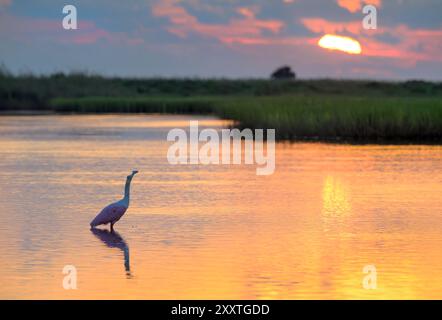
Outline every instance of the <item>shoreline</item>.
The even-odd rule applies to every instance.
[[[270,128],[276,129],[276,141],[319,141],[328,143],[375,144],[442,144],[442,83],[416,80],[397,82],[385,82],[373,80],[338,80],[328,79],[306,80],[263,80],[193,79],[156,79],[107,78],[82,74],[68,75],[58,74],[39,77],[31,76],[0,75],[0,116],[30,116],[80,114],[167,114],[212,115],[222,119],[232,119],[238,127],[251,129]]]
[[[46,111],[40,110],[18,110],[20,111],[14,110],[1,110],[0,112],[0,116],[38,116],[51,115],[55,115],[59,114],[51,110]]]
[[[366,146],[364,145],[395,146],[411,145],[418,146],[442,146],[442,139],[437,137],[433,139],[397,139],[393,138],[385,139],[356,139],[352,137],[332,136],[325,137],[315,136],[300,136],[288,138],[283,138],[277,135],[275,140],[280,143],[292,144],[301,143],[320,143],[334,145],[357,145]],[[0,117],[12,116],[21,117],[32,116],[30,117],[49,116],[79,116],[106,115],[123,116],[128,115],[137,116],[160,115],[166,115],[175,116],[179,115],[188,116],[212,116],[215,118],[223,120],[231,121],[237,124],[235,127],[231,126],[229,128],[237,128],[241,130],[249,127],[242,126],[240,121],[223,117],[214,113],[184,113],[162,112],[76,112],[74,111],[66,112],[51,110],[2,110],[0,113]],[[256,128],[249,128],[251,129],[268,129],[266,128]]]

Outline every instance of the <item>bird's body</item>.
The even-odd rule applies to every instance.
[[[119,202],[114,203],[104,208],[93,220],[90,225],[93,227],[100,225],[111,223],[113,224],[117,222],[124,214],[127,210],[128,208],[123,205]]]
[[[123,199],[117,202],[111,204],[107,206],[92,220],[90,224],[91,228],[93,228],[99,225],[104,225],[109,223],[112,231],[113,230],[113,226],[116,222],[120,220],[127,210],[129,206],[130,192],[130,186],[133,176],[139,171],[133,171],[132,174],[127,177],[125,188],[125,194]]]

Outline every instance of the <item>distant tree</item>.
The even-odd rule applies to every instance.
[[[271,78],[274,79],[295,79],[296,77],[296,76],[295,72],[292,71],[290,66],[282,66],[274,71],[271,75]]]

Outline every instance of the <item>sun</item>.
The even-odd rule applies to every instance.
[[[362,51],[360,43],[358,41],[348,37],[326,34],[317,42],[320,47],[332,50],[337,50],[342,51],[349,54],[361,54]]]

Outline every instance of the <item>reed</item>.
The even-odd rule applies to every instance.
[[[406,142],[422,141],[442,144],[442,83],[421,81],[389,82],[362,80],[333,80],[329,79],[282,81],[252,79],[238,80],[216,79],[109,78],[85,73],[59,73],[45,76],[27,75],[13,75],[0,66],[0,111],[13,111],[27,110],[72,113],[166,113],[211,114],[224,118],[235,120],[238,126],[254,129],[265,128],[276,128],[277,139],[296,140],[302,139],[343,141]]]
[[[278,140],[321,140],[373,142],[401,142],[424,141],[442,143],[442,99],[435,97],[362,97],[327,95],[286,95],[284,96],[236,96],[174,97],[116,97],[60,98],[52,101],[51,107],[58,112],[103,113],[166,113],[211,114],[228,119],[235,120],[240,127],[253,129],[266,128],[275,128]]]

